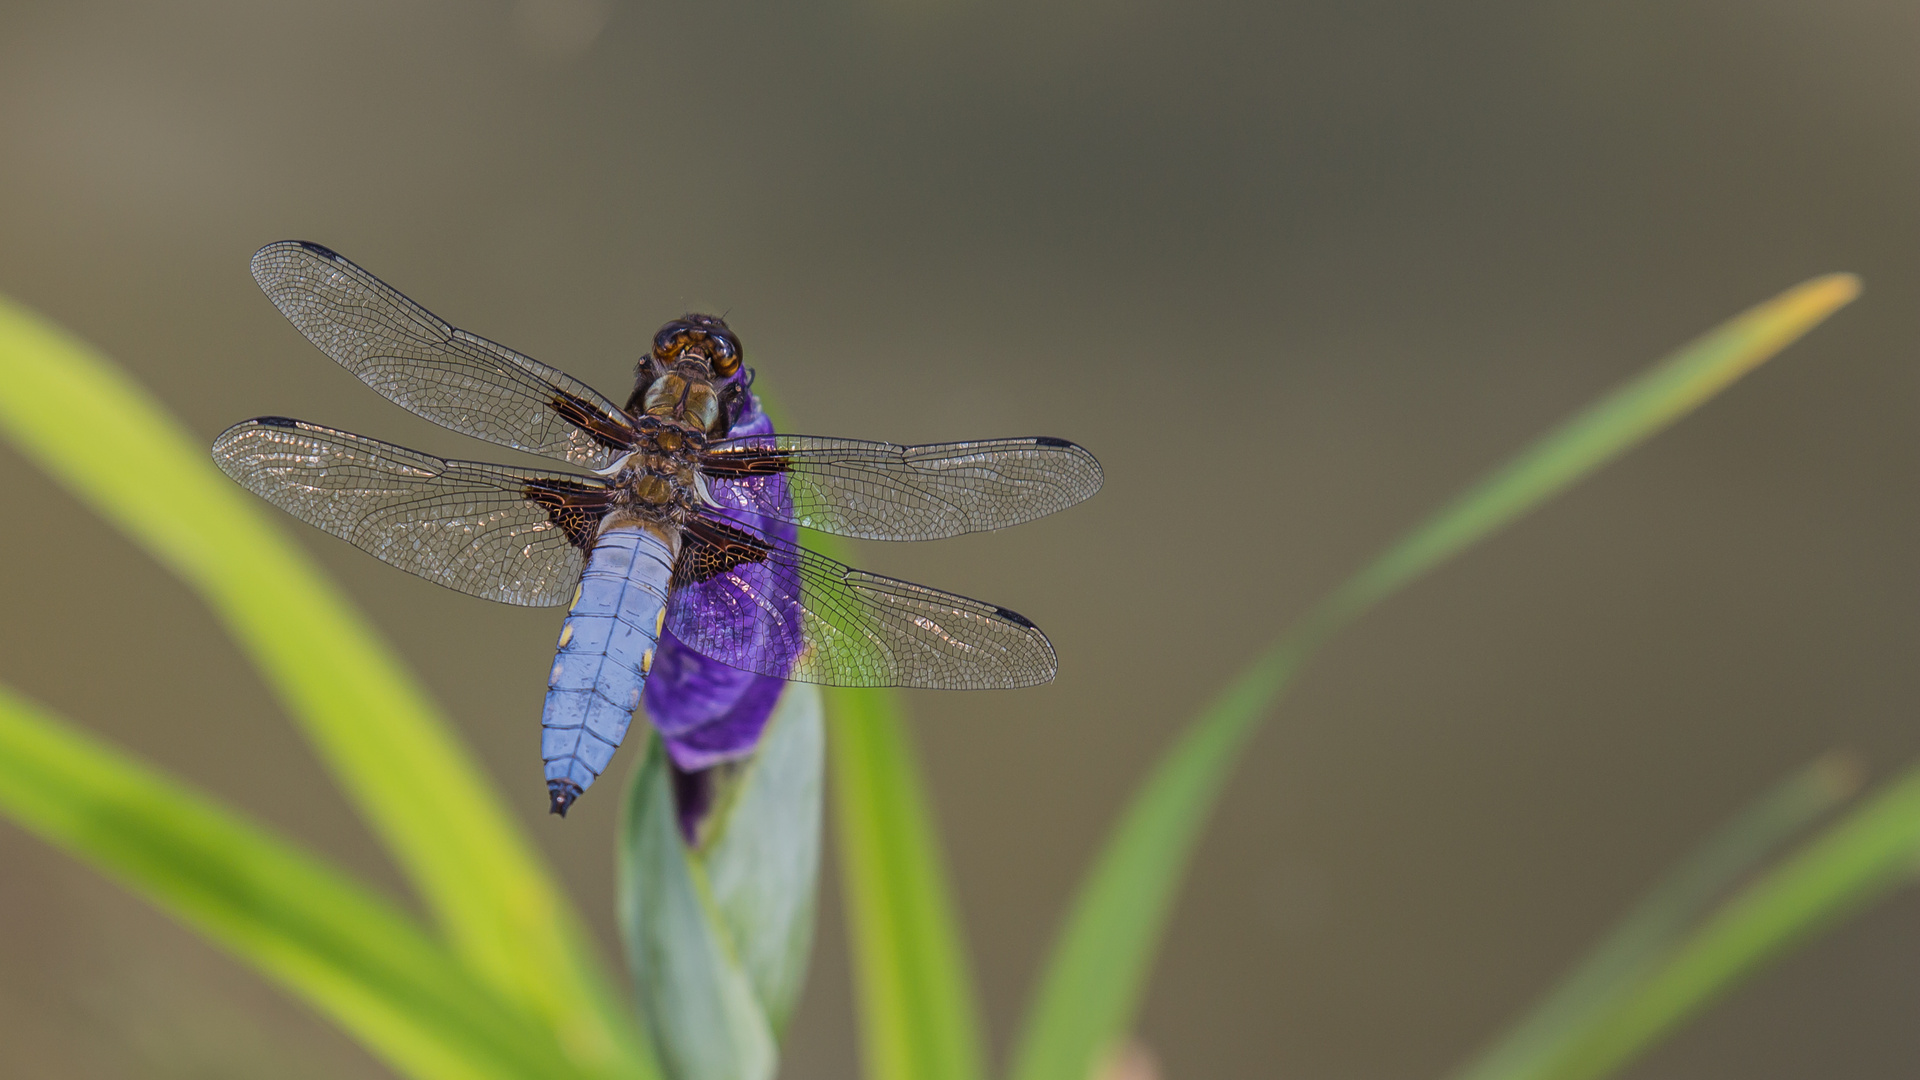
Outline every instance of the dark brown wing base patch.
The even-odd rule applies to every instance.
[[[578,428],[597,444],[616,450],[632,450],[636,442],[631,425],[623,419],[609,416],[595,404],[556,387],[548,406],[553,412]]]
[[[699,464],[700,472],[709,477],[731,480],[743,480],[782,474],[790,470],[791,456],[778,450],[744,449],[723,449],[702,454]]]
[[[685,541],[680,558],[681,565],[676,577],[684,582],[702,583],[744,564],[764,562],[771,551],[764,541],[743,530],[707,518],[695,517],[684,526]]]
[[[609,493],[604,487],[556,477],[530,479],[524,490],[524,498],[546,509],[551,521],[563,530],[571,544],[583,550],[591,550],[596,539],[600,522],[608,511]]]

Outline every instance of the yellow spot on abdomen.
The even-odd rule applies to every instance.
[[[575,628],[568,622],[564,627],[558,643],[558,648],[565,648],[571,640]]]
[[[657,614],[656,621],[655,635],[657,640],[662,631],[664,624],[664,607],[663,605]]]
[[[643,654],[642,665],[641,669],[643,674],[649,673],[654,656],[654,650],[648,649]]]

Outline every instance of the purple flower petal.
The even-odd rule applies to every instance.
[[[671,758],[678,767],[689,772],[750,755],[786,681],[733,668],[692,651],[669,633],[663,633],[644,697],[647,716],[662,736]]]

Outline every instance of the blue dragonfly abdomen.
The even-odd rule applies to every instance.
[[[553,812],[561,814],[604,771],[625,735],[642,694],[658,642],[674,555],[665,539],[644,527],[615,527],[602,534],[592,550],[559,640],[543,713],[542,752]]]

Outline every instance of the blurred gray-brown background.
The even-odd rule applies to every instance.
[[[1404,527],[1571,409],[1725,316],[1819,271],[1862,272],[1864,300],[1681,426],[1375,613],[1323,655],[1254,744],[1197,857],[1139,1025],[1172,1079],[1436,1077],[1500,1029],[1669,863],[1747,800],[1824,749],[1850,747],[1882,778],[1920,754],[1920,432],[1919,8],[1888,2],[1397,3],[930,0],[179,3],[14,0],[0,9],[0,287],[121,360],[202,438],[254,414],[290,414],[445,454],[502,457],[393,408],[307,344],[257,292],[246,262],[264,242],[301,237],[333,246],[456,323],[547,360],[618,396],[654,327],[687,309],[725,311],[796,431],[909,441],[1046,432],[1083,442],[1104,460],[1108,487],[1086,507],[1003,534],[857,550],[866,566],[1014,606],[1048,629],[1063,661],[1056,684],[1022,693],[910,695],[997,1049],[1003,1052],[1064,902],[1115,811],[1184,719],[1290,619]],[[400,884],[229,640],[184,588],[8,449],[0,451],[0,679],[398,891]],[[270,987],[86,869],[0,823],[0,1073],[80,1077],[378,1077],[382,1068]],[[546,816],[535,731],[557,614],[489,605],[423,583],[282,517],[398,646],[471,740],[610,947],[612,817],[633,750],[565,823]],[[1644,1078],[1910,1077],[1920,1065],[1920,902],[1905,892],[1763,974],[1633,1071]],[[836,895],[829,880],[812,980],[789,1043],[788,1078],[848,1078],[857,1063]],[[113,415],[72,417],[112,441]]]

